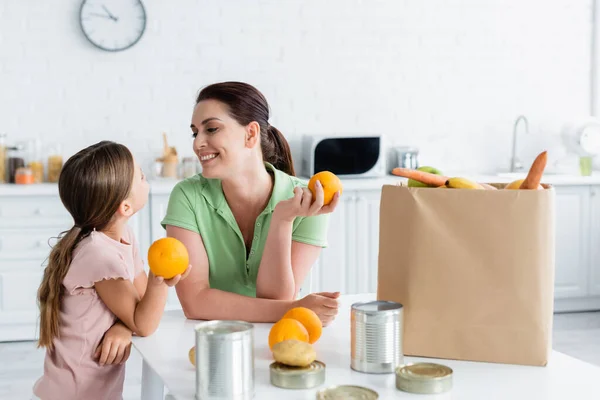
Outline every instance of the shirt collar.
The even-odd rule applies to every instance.
[[[274,178],[274,184],[271,196],[263,213],[272,212],[279,201],[292,197],[294,186],[292,179],[284,172],[277,169],[269,162],[264,162],[266,169],[272,171]],[[222,181],[219,179],[205,179],[202,190],[201,192],[209,204],[217,210],[223,210],[229,207],[228,206],[222,188]]]

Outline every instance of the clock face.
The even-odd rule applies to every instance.
[[[103,50],[110,51],[119,51],[124,50],[132,46],[139,41],[144,32],[146,24],[146,15],[144,7],[140,0],[84,0],[81,7],[80,14],[80,21],[83,32],[88,40],[97,47]]]

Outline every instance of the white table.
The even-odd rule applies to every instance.
[[[340,313],[335,321],[323,330],[322,338],[315,344],[318,359],[327,364],[326,382],[323,386],[308,390],[287,390],[271,386],[269,376],[269,366],[273,360],[268,345],[268,334],[271,324],[255,324],[254,336],[255,348],[255,399],[265,400],[274,399],[315,399],[318,389],[332,385],[345,384],[361,385],[377,391],[380,399],[398,399],[409,398],[426,400],[439,399],[481,400],[506,399],[514,400],[523,399],[600,399],[600,368],[573,358],[553,350],[548,367],[535,367],[406,357],[405,362],[426,361],[438,362],[452,368],[454,372],[452,391],[439,395],[419,395],[402,392],[395,389],[395,374],[375,375],[356,372],[350,369],[350,305],[355,302],[376,299],[374,294],[342,296]],[[142,400],[163,400],[164,385],[168,390],[167,398],[175,400],[195,400],[195,371],[188,359],[188,352],[195,342],[194,329],[197,321],[187,320],[181,311],[170,311],[165,313],[158,329],[152,336],[144,338],[134,337],[133,344],[143,357]]]

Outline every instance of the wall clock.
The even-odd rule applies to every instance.
[[[146,24],[146,14],[144,6],[140,0],[84,0],[81,5],[80,12],[80,22],[81,28],[86,38],[95,46],[103,50],[112,52],[121,51],[129,48],[136,44],[141,38],[145,30]]]

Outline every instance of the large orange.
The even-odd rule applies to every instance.
[[[322,333],[322,322],[314,311],[304,307],[297,307],[291,309],[285,314],[283,318],[289,318],[294,319],[300,322],[306,329],[309,335],[309,343],[313,344],[319,339]]]
[[[186,247],[179,240],[169,237],[156,240],[150,247],[148,251],[148,261],[149,267],[155,276],[160,276],[166,279],[170,279],[179,274],[183,274],[189,265],[189,256]]]
[[[333,199],[334,194],[339,191],[341,196],[343,190],[343,186],[341,181],[336,175],[329,171],[322,171],[317,173],[311,177],[308,183],[308,188],[312,193],[314,198],[316,195],[316,190],[315,186],[318,179],[323,187],[324,197],[324,205],[330,204]]]
[[[308,342],[309,340],[309,335],[305,327],[297,320],[289,318],[283,318],[275,323],[272,327],[269,334],[269,345],[271,349],[276,344],[285,340],[292,339]]]

